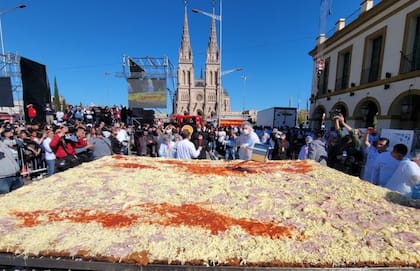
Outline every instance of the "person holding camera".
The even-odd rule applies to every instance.
[[[390,142],[388,138],[381,137],[376,141],[370,142],[369,137],[372,135],[376,136],[377,133],[375,128],[371,127],[368,127],[364,135],[363,139],[363,143],[364,151],[366,155],[364,169],[361,175],[361,179],[372,183],[372,170],[376,159],[380,153],[386,152]]]
[[[20,173],[20,168],[17,162],[7,146],[0,140],[0,194],[4,194],[10,192],[23,186],[24,184],[21,178]]]
[[[93,147],[88,141],[86,137],[86,127],[81,125],[77,127],[76,133],[77,141],[74,146],[76,155],[81,162],[87,162],[91,161],[91,154]]]
[[[75,151],[75,145],[77,141],[76,136],[71,134],[67,126],[63,126],[56,129],[55,134],[50,143],[50,147],[54,152],[56,156],[56,167],[57,171],[63,171],[69,168],[76,166],[80,164],[80,162],[77,157]]]
[[[57,159],[63,158],[67,156],[68,154],[73,155],[77,154],[75,152],[74,146],[77,141],[77,139],[70,134],[68,126],[61,126],[56,129],[55,134],[50,143],[50,146],[52,150],[54,150]]]
[[[335,129],[337,133],[338,137],[340,141],[335,150],[334,155],[336,159],[333,167],[338,170],[353,176],[360,176],[361,165],[363,161],[363,157],[360,146],[360,142],[354,131],[352,127],[345,122],[344,116],[340,113],[334,117],[335,123]],[[346,135],[343,134],[341,127],[347,130],[348,134]]]

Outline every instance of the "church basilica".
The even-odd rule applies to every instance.
[[[218,117],[217,114],[223,115],[230,112],[230,99],[228,95],[224,90],[220,91],[220,51],[217,43],[216,24],[214,17],[212,20],[210,33],[206,56],[204,78],[195,79],[195,74],[193,62],[193,54],[190,39],[187,12],[187,7],[185,6],[183,30],[182,37],[181,46],[179,50],[177,77],[178,77],[177,88],[174,99],[174,114],[180,114],[199,115],[206,119],[213,119]],[[218,108],[220,102],[221,108]]]

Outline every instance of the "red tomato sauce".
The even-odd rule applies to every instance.
[[[295,227],[280,226],[276,223],[268,222],[262,222],[254,219],[244,218],[235,218],[212,211],[193,204],[174,205],[167,203],[153,204],[152,203],[133,206],[118,213],[114,213],[90,210],[74,210],[70,209],[66,210],[60,210],[24,212],[15,211],[11,213],[23,221],[20,227],[33,227],[43,223],[67,221],[73,223],[87,223],[96,222],[100,224],[105,228],[115,228],[128,227],[138,223],[157,224],[164,226],[172,226],[177,227],[182,226],[197,227],[209,230],[214,235],[224,231],[233,226],[238,226],[251,235],[269,237],[273,239],[278,239],[283,237],[290,238]],[[156,219],[143,220],[144,217],[156,217]],[[132,213],[137,209],[141,214]]]
[[[146,165],[138,163],[130,163],[126,162],[128,163],[117,163],[113,165],[113,167],[122,168],[129,168],[140,169],[144,169],[148,168],[151,169],[155,168],[155,167],[148,165]]]

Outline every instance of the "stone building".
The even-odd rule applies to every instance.
[[[332,125],[332,115],[337,112],[341,112],[352,127],[362,127],[375,126],[379,129],[385,128],[414,130],[420,128],[420,0],[383,0],[374,5],[373,0],[362,0],[360,12],[357,18],[346,25],[345,19],[341,19],[337,22],[335,33],[328,37],[321,35],[316,46],[310,53],[314,61],[310,114],[311,128],[320,128],[323,123],[328,127]]]
[[[174,97],[173,114],[180,114],[201,115],[206,120],[217,118],[219,102],[221,103],[220,112],[220,116],[230,112],[230,99],[228,95],[225,91],[220,91],[220,54],[217,40],[216,25],[215,18],[212,19],[209,40],[207,50],[204,75],[204,78],[196,79],[193,62],[193,53],[190,41],[187,12],[187,8],[185,5],[183,30],[181,44],[179,51],[177,77],[177,89]],[[222,93],[220,97],[218,93]]]

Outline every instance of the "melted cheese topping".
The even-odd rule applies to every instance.
[[[420,266],[420,210],[391,203],[394,193],[310,161],[229,162],[196,160],[184,161],[137,157],[112,156],[91,162],[24,187],[0,198],[0,251],[29,255],[49,255],[91,258],[113,261],[146,263],[191,264],[302,266],[399,265]]]

